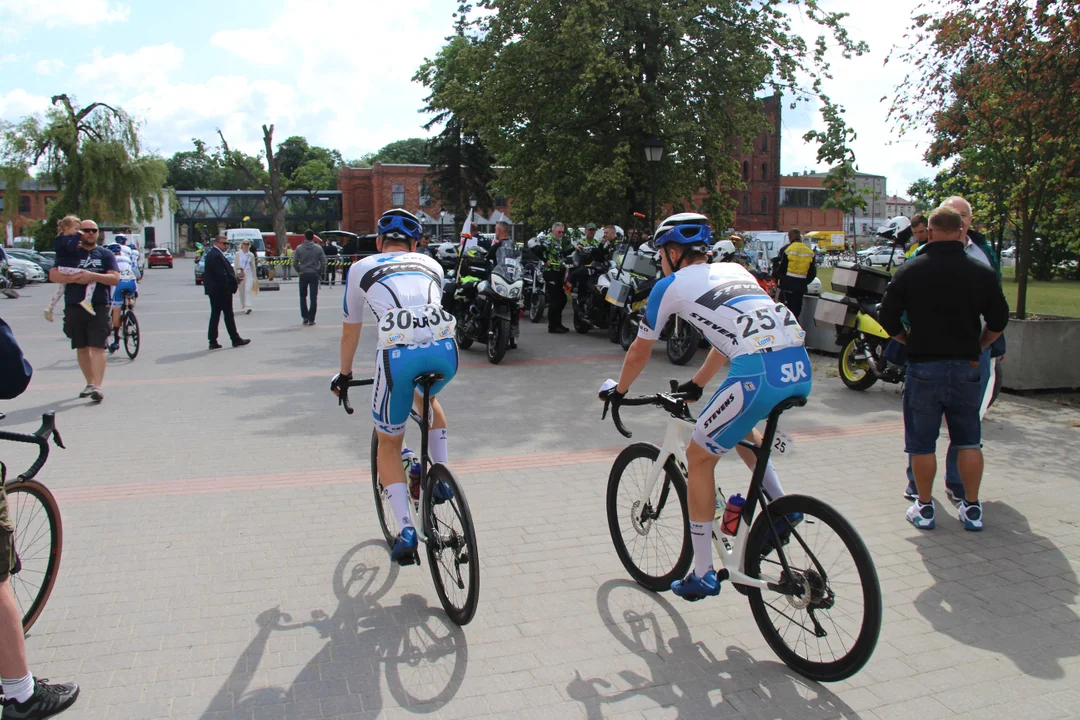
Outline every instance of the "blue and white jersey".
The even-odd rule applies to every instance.
[[[138,278],[135,269],[135,267],[130,258],[123,254],[120,254],[116,259],[121,281],[127,281],[125,280],[136,281]]]
[[[686,267],[660,280],[651,291],[637,337],[657,341],[670,316],[677,315],[698,329],[712,346],[729,358],[804,344],[805,333],[787,307],[777,303],[767,295],[750,272],[736,263],[702,263]]]

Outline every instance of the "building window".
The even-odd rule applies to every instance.
[[[31,214],[31,207],[32,201],[30,195],[21,195],[19,201],[19,213],[23,215],[27,215]]]
[[[768,199],[767,195],[761,195],[761,214],[767,214],[768,210]]]
[[[392,184],[392,197],[391,204],[395,207],[403,207],[405,203],[405,192],[403,184]]]
[[[745,214],[749,214],[750,202],[749,198],[749,194],[744,193],[742,197],[742,212]]]
[[[764,181],[768,180],[767,163],[762,163],[761,168],[761,179]]]
[[[768,135],[766,134],[762,136],[761,143],[761,153],[768,153]]]
[[[494,195],[494,203],[495,207],[505,207],[508,205],[506,197],[501,195]]]
[[[749,180],[749,165],[748,161],[744,161],[743,166],[742,173],[744,182]]]
[[[418,202],[419,206],[424,207],[430,205],[431,198],[430,197],[430,186],[427,184],[419,184],[419,197]]]
[[[780,195],[780,203],[782,207],[817,208],[821,208],[828,197],[828,193],[825,189],[805,188],[781,188]]]

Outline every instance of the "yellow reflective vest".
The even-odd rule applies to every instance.
[[[813,251],[807,245],[800,241],[788,243],[783,251],[787,259],[786,275],[795,278],[806,279],[810,270],[811,265],[815,258]]]

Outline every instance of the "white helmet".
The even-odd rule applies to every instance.
[[[444,242],[438,246],[436,254],[437,259],[442,260],[455,260],[459,255],[457,244],[450,242]]]
[[[720,262],[734,262],[737,252],[735,245],[729,240],[721,240],[714,244],[712,248],[715,261]]]
[[[910,240],[912,236],[911,224],[909,218],[902,216],[898,216],[893,218],[884,226],[878,229],[878,236],[891,241],[899,245],[906,245]]]

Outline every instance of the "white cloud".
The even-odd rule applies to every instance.
[[[91,62],[81,64],[76,67],[76,74],[81,81],[88,84],[114,88],[143,88],[159,86],[166,81],[167,74],[183,66],[184,52],[171,43],[161,45],[144,47],[130,54],[118,53],[104,57],[99,49],[94,49]]]
[[[130,15],[130,8],[125,5],[107,0],[0,0],[0,25],[6,26],[8,32],[18,34],[36,26],[51,28],[69,26],[92,26],[126,21]]]
[[[55,75],[61,70],[67,67],[66,63],[57,58],[51,58],[38,61],[35,65],[36,72],[42,75],[49,76]]]
[[[45,112],[50,106],[50,101],[48,97],[33,95],[22,89],[15,89],[5,94],[0,94],[0,118],[14,122],[28,115]]]

